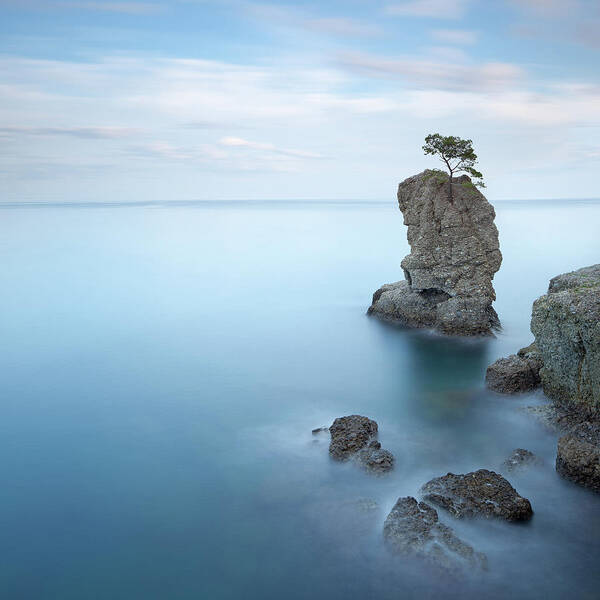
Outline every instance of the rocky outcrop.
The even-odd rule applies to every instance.
[[[540,373],[541,382],[546,395],[569,411],[575,411],[585,417],[600,418],[600,265],[595,265],[555,277],[550,282],[547,294],[537,299],[533,305],[531,327],[543,364]]]
[[[459,539],[454,533],[451,528],[439,522],[437,511],[426,503],[418,501],[412,497],[405,497],[398,500],[385,520],[383,532],[386,545],[393,553],[420,558],[435,566],[445,570],[456,571],[466,567],[471,569],[486,568],[487,560],[484,554],[477,552],[468,544]]]
[[[569,433],[559,439],[556,463],[556,470],[562,476],[578,484],[600,492],[600,426],[588,422],[584,422],[576,427]]]
[[[530,519],[533,514],[532,508],[528,499],[521,497],[506,479],[497,473],[484,469],[473,472],[459,475],[449,473],[442,477],[434,478],[423,486],[421,490],[425,499],[442,507],[458,518],[478,516],[491,517],[497,517],[510,521],[522,521]]]
[[[519,470],[529,466],[540,465],[542,461],[535,454],[525,449],[519,448],[514,450],[508,458],[503,463],[503,468],[510,472]]]
[[[394,457],[390,452],[381,448],[381,444],[374,438],[379,430],[376,422],[364,416],[356,415],[336,418],[329,428],[331,439],[329,450],[330,455],[334,460],[344,461],[352,458],[356,460],[360,466],[373,473],[383,473],[393,469]]]
[[[499,359],[487,368],[485,379],[486,385],[492,390],[500,393],[511,394],[525,392],[537,388],[540,384],[540,376],[539,374],[542,363],[539,357],[539,353],[535,349],[531,346],[520,350],[518,354]]]
[[[408,229],[407,237],[412,251],[401,263],[406,280],[385,285],[375,292],[369,313],[407,326],[434,328],[444,333],[454,335],[489,335],[500,324],[492,305],[495,296],[492,280],[501,263],[497,229],[494,223],[495,211],[466,175],[453,179],[453,203],[448,198],[447,179],[441,179],[436,171],[425,171],[420,174],[409,178],[399,185],[398,202]]]

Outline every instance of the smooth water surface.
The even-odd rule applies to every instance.
[[[600,202],[502,202],[496,205],[504,263],[494,282],[504,331],[494,340],[465,342],[390,326],[365,316],[372,292],[383,283],[401,279],[400,259],[409,251],[401,215],[393,202],[378,204],[201,203],[188,205],[3,207],[1,216],[3,381],[1,432],[1,540],[0,587],[3,599],[201,599],[478,597],[493,598],[596,598],[600,584],[600,497],[561,480],[553,470],[557,436],[518,408],[545,401],[539,393],[508,399],[484,391],[483,379],[487,364],[531,342],[529,323],[532,301],[544,292],[551,276],[600,261]],[[496,469],[515,447],[525,447],[543,457],[544,466],[509,476],[515,488],[531,500],[536,515],[528,525],[491,521],[457,521],[440,510],[440,518],[489,558],[489,573],[456,582],[439,581],[419,564],[388,555],[382,543],[382,522],[399,495],[418,495],[419,487],[433,476],[482,468]],[[379,479],[328,459],[328,437],[311,435],[311,429],[353,412],[378,420],[381,443],[398,457],[393,474]]]

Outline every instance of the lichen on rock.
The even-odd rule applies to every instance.
[[[435,172],[427,170],[402,182],[398,189],[398,202],[408,228],[407,237],[412,251],[401,263],[406,280],[382,286],[375,294],[368,313],[409,326],[434,328],[444,333],[454,335],[490,335],[500,324],[492,305],[495,295],[492,280],[502,261],[494,218],[494,209],[465,175],[453,179],[453,202],[448,202],[447,183],[434,176]]]

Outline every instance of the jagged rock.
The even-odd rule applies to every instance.
[[[336,418],[329,429],[331,436],[331,440],[329,450],[330,455],[337,460],[347,460],[354,454],[367,445],[371,439],[378,431],[378,426],[376,422],[366,417],[358,415],[351,415],[343,417]]]
[[[540,375],[544,393],[569,411],[576,412],[584,417],[595,418],[600,417],[600,264],[557,276],[550,281],[547,294],[537,299],[533,305],[531,327],[543,364]]]
[[[510,394],[529,391],[536,388],[540,385],[540,379],[539,372],[541,365],[540,361],[532,358],[527,358],[517,355],[511,355],[505,358],[501,358],[496,361],[487,368],[485,379],[487,386],[494,391],[501,393]]]
[[[541,460],[534,454],[526,449],[519,448],[514,450],[508,458],[504,461],[503,466],[507,471],[515,471],[528,466],[541,464]]]
[[[578,484],[600,492],[600,425],[584,422],[577,426],[569,433],[559,439],[556,463],[556,470],[562,476]]]
[[[356,460],[358,464],[367,470],[377,473],[382,473],[393,469],[394,457],[390,452],[381,448],[381,444],[372,438],[377,435],[378,427],[376,422],[366,417],[358,415],[352,415],[335,419],[329,430],[331,437],[329,452],[333,459],[343,461],[352,458]]]
[[[383,286],[375,292],[368,313],[412,327],[430,327],[451,335],[488,335],[500,325],[492,305],[495,295],[491,280],[500,266],[502,258],[499,248],[497,228],[494,224],[495,211],[466,175],[453,179],[453,203],[448,198],[447,178],[441,181],[436,172],[427,170],[402,182],[398,190],[398,202],[408,229],[407,237],[412,251],[401,263],[406,280]]]
[[[520,496],[505,478],[495,472],[483,469],[474,472],[458,475],[450,473],[442,477],[434,478],[423,486],[421,490],[425,499],[444,508],[458,518],[475,516],[480,515],[486,517],[498,517],[510,521],[521,521],[531,519],[533,512],[529,500]]]
[[[484,554],[477,552],[468,544],[459,539],[454,533],[451,528],[439,522],[437,511],[426,503],[418,501],[412,497],[399,498],[384,522],[383,534],[386,546],[394,553],[421,558],[437,567],[452,571],[460,570],[464,567],[485,569],[487,565],[487,560]]]

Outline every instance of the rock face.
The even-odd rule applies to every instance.
[[[415,498],[405,497],[398,500],[385,520],[383,532],[386,545],[392,552],[408,556],[414,556],[425,560],[438,567],[454,571],[466,566],[473,568],[486,568],[487,562],[485,555],[474,551],[472,547],[458,538],[453,532],[451,528],[439,522],[437,511],[426,503],[422,502],[418,503]]]
[[[442,477],[434,478],[423,486],[422,491],[425,499],[444,508],[457,517],[470,517],[480,515],[486,517],[497,517],[510,521],[522,521],[530,519],[533,513],[529,500],[520,496],[505,478],[495,472],[483,469],[474,472],[458,475],[450,473]]]
[[[500,358],[487,368],[485,379],[487,386],[494,391],[501,393],[510,394],[529,391],[536,388],[540,385],[540,377],[539,372],[542,365],[541,361],[537,355],[533,351],[523,352],[529,349],[521,349],[518,355],[511,355],[505,358]]]
[[[595,265],[555,277],[550,282],[547,294],[537,299],[533,305],[531,326],[543,364],[540,375],[544,393],[569,411],[576,412],[585,417],[600,418],[600,265]]]
[[[436,172],[427,170],[402,182],[398,190],[398,202],[408,229],[407,237],[412,251],[401,263],[406,280],[385,285],[375,292],[369,313],[409,326],[434,328],[444,333],[454,335],[488,335],[499,326],[498,317],[491,305],[496,296],[491,282],[502,261],[498,239],[498,232],[494,223],[495,211],[466,175],[453,179],[453,203],[448,198],[447,179],[441,179]]]
[[[365,469],[376,473],[381,473],[391,470],[394,464],[394,457],[390,452],[381,448],[381,444],[373,438],[377,435],[378,427],[376,422],[364,416],[356,415],[351,415],[335,419],[329,430],[331,437],[329,449],[330,456],[336,460],[343,461],[353,458]]]
[[[564,477],[578,484],[600,492],[600,426],[585,422],[576,427],[568,434],[559,439],[556,463],[556,471]]]

